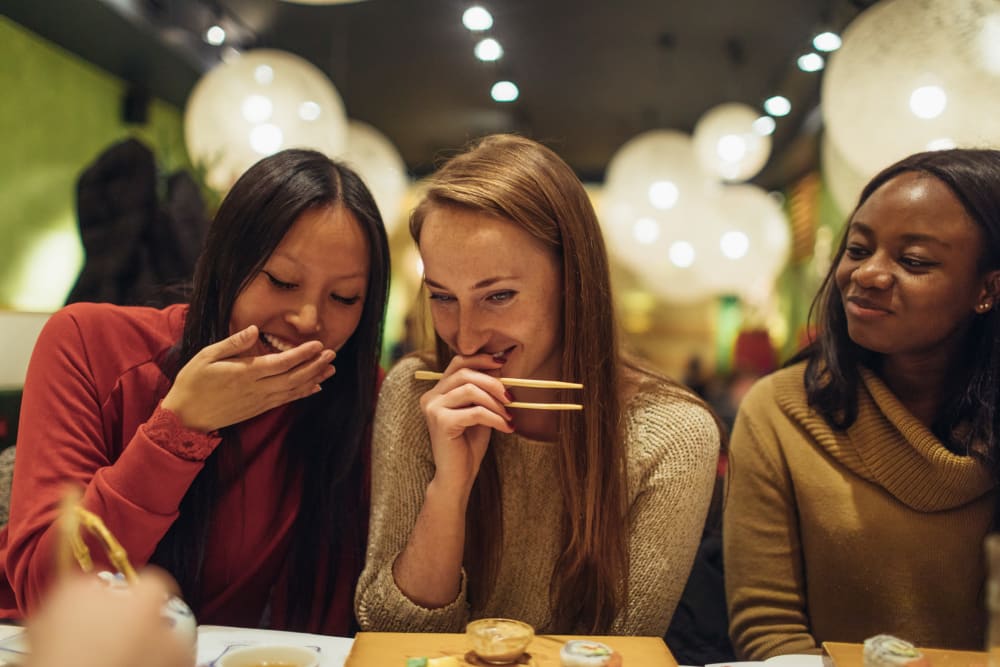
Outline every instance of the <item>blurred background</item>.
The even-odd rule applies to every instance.
[[[285,147],[310,146],[352,162],[373,189],[391,235],[394,273],[386,335],[386,364],[419,343],[427,325],[421,314],[419,259],[406,230],[407,215],[434,166],[479,135],[514,131],[544,142],[566,159],[592,194],[613,259],[618,313],[628,346],[654,365],[706,394],[727,418],[752,379],[773,369],[808,339],[807,312],[861,186],[884,165],[915,151],[956,146],[1000,146],[1000,0],[703,0],[683,3],[664,0],[355,0],[0,0],[0,124],[4,159],[0,164],[0,340],[0,412],[13,412],[31,344],[47,314],[73,299],[147,303],[163,297],[158,288],[188,279],[207,221],[232,181],[255,160]],[[0,439],[14,439],[10,419],[0,422]]]

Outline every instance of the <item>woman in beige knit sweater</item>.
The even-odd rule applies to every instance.
[[[364,630],[461,631],[469,619],[491,616],[514,617],[534,625],[538,631],[663,635],[687,579],[710,500],[719,447],[719,431],[708,409],[684,388],[625,359],[617,344],[606,253],[593,209],[579,180],[559,157],[536,142],[513,136],[493,136],[444,165],[411,217],[411,232],[421,251],[437,350],[429,359],[405,358],[387,375],[380,397],[373,438],[373,504],[367,562],[356,593],[356,612]],[[573,380],[585,386],[577,392],[504,387],[500,377]],[[512,407],[511,401],[582,403],[583,411],[542,411]],[[437,383],[414,379],[414,372],[429,367],[445,374]]]
[[[1000,284],[1000,151],[955,150],[916,154],[884,170],[866,186],[814,306],[819,315],[819,339],[786,368],[760,381],[744,399],[732,435],[724,527],[726,578],[733,643],[739,653],[754,660],[785,653],[817,652],[822,641],[859,642],[877,633],[891,633],[923,646],[974,649],[984,646],[983,539],[994,523],[1000,422],[1000,322],[996,308]]]

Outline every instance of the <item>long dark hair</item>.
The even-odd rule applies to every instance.
[[[344,545],[356,546],[356,563],[362,563],[367,509],[361,506],[365,459],[364,449],[374,411],[382,332],[390,272],[387,237],[378,209],[368,189],[351,169],[315,151],[293,149],[280,152],[258,162],[237,181],[221,205],[209,232],[196,268],[192,296],[182,339],[174,350],[174,374],[205,346],[228,337],[232,307],[239,293],[250,283],[299,216],[308,209],[342,205],[358,221],[368,239],[370,271],[360,324],[337,354],[337,373],[323,383],[323,391],[295,403],[295,418],[286,437],[287,466],[283,481],[285,488],[300,475],[303,494],[292,532],[290,551],[285,566],[288,584],[289,626],[293,629],[317,629],[306,627],[315,604],[328,605],[337,578],[333,572],[322,578],[325,562],[336,563]],[[240,469],[237,426],[221,429],[223,442],[209,458],[181,502],[179,516],[159,544],[152,560],[166,568],[178,581],[184,595],[197,612],[207,536],[212,512],[226,485]]]
[[[1000,431],[1000,315],[995,307],[983,314],[975,315],[969,330],[963,358],[957,359],[954,374],[957,390],[949,393],[931,430],[953,451],[978,457],[993,469],[995,474],[1000,473],[997,441]],[[876,369],[881,356],[854,343],[849,336],[843,302],[834,278],[837,267],[846,250],[847,232],[846,228],[835,257],[810,310],[809,319],[817,324],[817,340],[791,360],[789,364],[806,359],[805,384],[809,403],[835,428],[843,430],[855,422],[858,410],[857,393],[862,365]],[[1000,267],[1000,151],[983,149],[955,149],[914,154],[884,169],[865,186],[851,217],[878,188],[904,172],[920,172],[935,178],[947,185],[960,202],[970,218],[981,230],[984,242],[976,266],[981,275]],[[970,428],[956,429],[961,424],[967,424]]]

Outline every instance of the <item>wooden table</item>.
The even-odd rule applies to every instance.
[[[929,659],[932,667],[987,667],[989,655],[985,652],[921,648],[921,652]],[[824,658],[824,665],[831,664],[835,667],[863,667],[863,645],[858,643],[823,642]]]
[[[406,658],[424,656],[430,658],[448,656],[456,656],[460,665],[482,667],[477,663],[466,662],[464,658],[471,648],[465,634],[409,633],[393,633],[359,632],[356,637],[344,667],[405,667]],[[623,667],[677,667],[677,663],[662,639],[657,637],[537,635],[529,646],[527,653],[530,657],[529,667],[560,667],[559,652],[564,642],[573,639],[590,639],[605,643],[622,655]]]

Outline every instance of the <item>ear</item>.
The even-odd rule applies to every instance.
[[[977,314],[984,314],[990,311],[1000,300],[1000,270],[993,270],[985,274],[982,280],[982,286],[977,299],[974,309]]]

